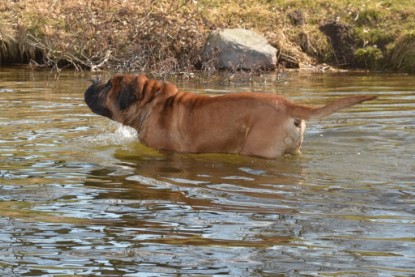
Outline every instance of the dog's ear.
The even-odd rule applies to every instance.
[[[145,75],[119,75],[119,78],[122,78],[121,85],[121,89],[118,98],[118,104],[121,110],[128,108],[132,104],[137,101],[141,101],[144,97],[144,93],[145,89],[148,79]]]
[[[123,110],[127,108],[136,101],[138,100],[138,96],[137,94],[138,92],[137,81],[138,80],[134,79],[128,83],[124,83],[121,88],[118,98],[118,105],[121,110]]]

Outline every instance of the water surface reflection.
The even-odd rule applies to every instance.
[[[320,103],[338,95],[370,93],[380,96],[378,100],[360,105],[319,122],[309,124],[302,155],[269,160],[229,155],[183,155],[159,152],[146,148],[135,141],[134,133],[103,118],[92,115],[83,102],[83,91],[88,85],[88,77],[65,73],[57,80],[48,79],[48,73],[1,68],[0,99],[0,166],[0,271],[2,275],[134,275],[153,276],[177,274],[184,275],[215,275],[223,274],[239,276],[312,275],[415,275],[414,157],[415,153],[415,77],[396,75],[289,73],[285,83],[275,82],[275,76],[266,76],[257,83],[224,84],[219,77],[205,84],[197,81],[180,81],[180,86],[203,93],[208,86],[210,93],[254,90],[276,92],[303,102]]]

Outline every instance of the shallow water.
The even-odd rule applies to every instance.
[[[0,68],[0,276],[39,275],[123,275],[128,276],[199,275],[266,276],[286,275],[415,276],[415,76],[353,73],[288,73],[280,83],[273,74],[257,78],[250,82],[235,80],[230,83],[220,75],[204,81],[196,80],[175,81],[183,89],[215,94],[243,91],[263,91],[279,93],[297,101],[320,105],[336,96],[354,94],[373,94],[379,96],[377,100],[361,104],[317,122],[309,122],[301,155],[268,160],[230,155],[186,155],[162,153],[146,148],[138,143],[134,131],[92,114],[83,102],[83,93],[91,76],[65,72],[56,80],[47,72],[34,72],[21,68]]]

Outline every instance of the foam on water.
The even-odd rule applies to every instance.
[[[119,145],[128,143],[138,141],[138,135],[135,129],[121,124],[116,122],[109,122],[105,121],[103,126],[98,126],[99,130],[99,133],[94,132],[94,134],[83,137],[79,140],[90,143],[101,145]],[[90,124],[91,127],[95,124]],[[90,129],[95,128],[94,126]],[[97,124],[102,124],[101,122]]]
[[[117,123],[118,127],[114,134],[114,136],[115,136],[120,139],[125,140],[131,141],[132,140],[136,140],[138,139],[138,135],[136,130],[128,126],[127,126]]]

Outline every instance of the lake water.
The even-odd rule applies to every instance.
[[[380,98],[353,107],[316,122],[309,122],[301,155],[268,160],[230,155],[192,155],[160,153],[140,145],[133,131],[91,113],[83,101],[83,94],[93,76],[88,73],[63,72],[58,79],[48,72],[38,72],[20,68],[0,68],[0,276],[40,275],[167,276],[220,275],[243,276],[415,276],[415,76],[391,74],[339,73],[286,73],[282,82],[274,74],[252,78],[242,75],[229,82],[227,76],[174,80],[180,88],[200,93],[217,94],[244,91],[262,91],[282,94],[296,101],[312,104],[322,104],[335,97],[354,94],[373,94]]]

